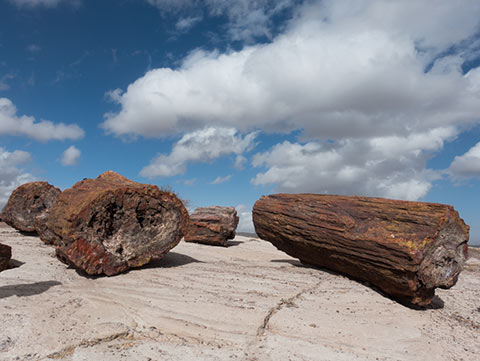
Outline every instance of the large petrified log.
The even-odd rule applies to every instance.
[[[11,247],[7,245],[1,244],[0,245],[0,272],[8,268],[9,268],[12,253],[11,252]]]
[[[211,245],[227,246],[227,240],[235,238],[235,231],[239,221],[239,218],[234,207],[225,207],[215,206],[213,207],[198,207],[190,217],[190,224],[184,238],[185,241],[189,242],[193,242]]]
[[[51,210],[47,223],[48,232],[46,241],[57,245],[57,257],[64,262],[82,270],[91,275],[105,274],[114,275],[133,267],[139,267],[155,259],[160,259],[181,240],[188,225],[188,214],[182,202],[173,193],[160,191],[157,186],[137,183],[109,170],[95,179],[84,179],[62,193]]]
[[[4,222],[18,230],[26,232],[36,232],[37,228],[35,224],[36,218],[40,218],[37,222],[38,226],[43,226],[43,222],[48,216],[49,210],[55,202],[61,191],[57,188],[46,182],[30,182],[22,185],[15,189],[10,196],[8,201],[2,211],[2,219]]]
[[[256,231],[260,238],[270,241],[279,249],[306,263],[330,269],[342,273],[359,280],[367,281],[392,297],[420,306],[428,305],[431,301],[436,287],[449,288],[455,284],[466,257],[468,248],[469,228],[459,216],[452,206],[438,204],[392,200],[378,198],[304,194],[276,194],[263,197],[256,202],[253,209],[253,220]]]

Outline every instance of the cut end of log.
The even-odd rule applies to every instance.
[[[181,240],[188,224],[188,213],[182,203],[173,193],[160,191],[156,186],[137,183],[109,170],[95,179],[85,179],[64,192],[58,199],[51,211],[47,223],[50,241],[57,246],[57,255],[59,259],[82,270],[91,275],[102,274],[113,275],[134,267],[139,267],[155,259],[160,259]]]
[[[227,241],[234,238],[239,219],[237,212],[234,207],[227,207],[214,206],[210,207],[198,207],[190,217],[189,226],[184,238],[185,242],[191,242],[217,246],[227,246]]]
[[[30,182],[22,185],[15,189],[10,196],[8,201],[2,211],[2,217],[3,221],[12,227],[20,231],[27,232],[37,232],[35,221],[36,217],[41,217],[43,220],[45,215],[53,205],[61,191],[57,188],[45,182]]]
[[[459,275],[462,270],[468,254],[469,227],[459,217],[457,212],[453,208],[446,213],[444,221],[438,232],[437,236],[431,246],[426,249],[423,259],[419,266],[419,278],[426,288],[439,288],[448,289],[455,285]]]

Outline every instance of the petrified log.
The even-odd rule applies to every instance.
[[[2,211],[2,218],[4,222],[18,230],[26,232],[36,232],[35,220],[38,216],[42,219],[46,219],[49,210],[55,202],[61,191],[57,188],[46,182],[31,182],[22,185],[15,189],[10,196],[8,201]],[[42,221],[38,221],[38,225],[42,225]]]
[[[57,257],[64,262],[84,271],[90,275],[104,274],[109,276],[146,264],[152,260],[161,258],[181,240],[188,225],[188,214],[182,202],[173,193],[160,191],[157,186],[142,184],[132,181],[114,172],[109,171],[102,174],[95,179],[84,179],[62,193],[51,210],[47,223],[49,241],[57,245]]]
[[[277,194],[263,197],[256,202],[253,209],[253,221],[259,237],[272,243],[279,249],[300,260],[304,263],[327,268],[359,280],[367,281],[392,297],[420,306],[428,305],[431,301],[436,287],[449,288],[455,284],[466,258],[468,249],[469,228],[459,216],[452,206],[429,203],[402,201],[377,198],[305,194]]]
[[[227,240],[235,238],[235,231],[238,224],[239,218],[234,207],[222,207],[216,206],[214,207],[198,207],[190,217],[190,224],[184,238],[185,241],[189,242],[193,242],[211,245],[227,246]]]
[[[11,247],[7,245],[1,244],[0,245],[0,272],[8,268],[9,268],[12,253],[11,252]]]

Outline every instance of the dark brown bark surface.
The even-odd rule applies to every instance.
[[[0,272],[8,268],[9,268],[10,264],[11,256],[12,256],[11,247],[7,245],[1,244],[0,245]]]
[[[55,244],[57,248],[57,258],[92,275],[104,274],[114,275],[134,267],[139,267],[153,260],[162,258],[171,248],[175,247],[183,236],[188,224],[188,214],[183,204],[173,193],[160,191],[156,186],[137,183],[109,170],[95,179],[84,179],[62,193],[51,210],[47,222],[47,232],[43,232],[45,242]]]
[[[239,218],[234,207],[223,207],[216,206],[212,207],[198,207],[190,217],[190,224],[184,239],[188,242],[193,242],[211,245],[227,246],[227,240],[235,238],[235,231],[238,224]]]
[[[13,191],[7,203],[2,211],[2,219],[4,222],[18,230],[26,232],[36,232],[35,220],[38,216],[42,219],[46,219],[49,209],[52,207],[61,191],[57,188],[45,182],[30,182],[20,186]],[[42,226],[42,221],[38,220],[38,225]]]
[[[468,248],[469,228],[459,216],[452,206],[428,203],[390,200],[378,198],[304,194],[277,194],[263,197],[256,202],[253,209],[253,220],[258,237],[270,242],[283,251],[305,263],[327,268],[359,280],[367,281],[392,297],[410,302],[423,307],[431,302],[436,287],[449,288],[455,285],[466,257]]]

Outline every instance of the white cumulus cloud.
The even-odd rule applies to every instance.
[[[61,164],[64,166],[71,166],[76,165],[81,155],[81,151],[79,149],[72,145],[63,152],[61,159]]]
[[[397,198],[417,199],[427,193],[436,174],[426,168],[426,159],[442,149],[443,144],[479,122],[480,106],[480,68],[471,69],[466,75],[462,71],[462,63],[478,54],[478,45],[472,44],[480,26],[480,1],[466,0],[460,7],[456,1],[438,0],[433,8],[430,1],[375,0],[307,1],[298,8],[295,17],[286,26],[284,32],[269,43],[246,46],[242,50],[225,52],[194,50],[177,69],[163,68],[153,69],[123,90],[114,90],[111,97],[120,105],[120,111],[107,114],[103,126],[108,132],[117,136],[165,137],[172,134],[195,132],[206,127],[233,128],[245,133],[254,130],[279,133],[301,132],[299,142],[281,144],[257,156],[253,164],[267,168],[254,178],[254,184],[276,184],[282,190],[379,195]],[[171,156],[159,156],[157,166],[163,162],[170,167]]]
[[[264,166],[268,169],[263,173],[259,173],[251,182],[256,185],[275,184],[280,192],[303,192],[379,196],[400,199],[415,200],[426,195],[431,187],[431,182],[441,175],[425,168],[425,163],[432,151],[441,150],[445,139],[453,138],[456,134],[454,128],[439,128],[428,132],[404,137],[397,136],[372,138],[368,140],[360,139],[349,139],[334,143],[309,142],[304,144],[286,142],[277,145],[267,152],[255,154],[252,165],[259,167]]]
[[[7,98],[0,98],[0,135],[6,135],[25,136],[40,141],[74,139],[78,139],[84,137],[84,132],[78,125],[67,125],[63,123],[56,124],[46,120],[36,121],[34,117],[23,115],[21,116],[17,115],[17,110],[14,104]]]
[[[449,172],[453,177],[460,178],[468,178],[473,177],[480,178],[480,142],[479,142],[464,154],[460,156],[456,156],[453,161],[449,168]]]
[[[255,146],[254,141],[257,134],[254,132],[243,136],[238,134],[237,130],[230,128],[220,128],[208,127],[200,130],[185,134],[179,141],[175,143],[170,154],[160,154],[147,166],[141,170],[140,175],[146,177],[161,177],[172,176],[185,173],[188,162],[207,162],[226,155],[233,154],[240,154],[251,149]]]
[[[8,200],[12,191],[23,183],[34,181],[36,179],[30,174],[25,172],[19,167],[24,164],[30,162],[31,158],[29,153],[24,151],[16,150],[12,152],[8,152],[5,148],[1,147],[0,148],[0,211]]]

